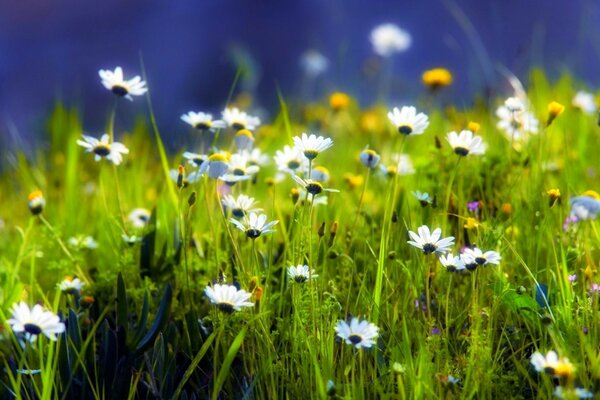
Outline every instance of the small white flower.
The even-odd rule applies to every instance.
[[[559,385],[555,389],[553,393],[554,396],[560,399],[571,399],[575,398],[580,399],[590,399],[594,397],[594,393],[584,388],[578,387],[573,388],[575,389],[566,389]]]
[[[293,174],[306,171],[308,168],[308,160],[304,156],[301,150],[295,147],[291,147],[287,145],[281,150],[277,150],[274,157],[274,160],[277,166],[278,172]]]
[[[93,153],[97,162],[104,158],[114,163],[112,164],[119,165],[122,161],[122,154],[128,154],[129,150],[121,143],[115,142],[110,143],[109,134],[104,134],[99,140],[90,136],[82,135],[83,140],[78,140],[77,143],[86,149],[86,152]]]
[[[214,131],[217,129],[221,129],[227,126],[225,122],[221,120],[213,120],[212,114],[207,113],[199,112],[193,112],[191,111],[181,116],[181,120],[182,120],[194,128],[200,131]]]
[[[523,112],[525,109],[525,105],[523,101],[517,97],[511,97],[507,99],[506,99],[504,103],[504,105],[509,111],[514,113]]]
[[[399,133],[403,135],[419,135],[423,133],[429,124],[428,116],[423,113],[417,113],[416,108],[411,106],[405,106],[400,109],[396,107],[388,113],[388,118],[396,127]]]
[[[300,63],[305,72],[308,76],[315,77],[322,74],[328,69],[329,65],[329,60],[322,54],[315,50],[309,50],[304,52],[301,58]]]
[[[137,229],[144,228],[150,222],[151,216],[151,212],[144,208],[135,208],[129,213],[128,218],[133,227]]]
[[[441,228],[437,228],[431,234],[429,229],[425,224],[417,229],[418,234],[412,231],[407,232],[412,239],[406,242],[422,250],[424,254],[432,254],[430,253],[442,254],[450,251],[450,247],[454,245],[454,237],[450,236],[446,238],[440,239],[441,235]]]
[[[226,108],[222,113],[222,120],[230,127],[236,130],[246,129],[251,130],[255,130],[259,126],[261,122],[259,118],[254,116],[249,115],[245,112],[241,111],[237,108]]]
[[[410,47],[412,39],[411,40],[411,35],[394,24],[388,23],[379,25],[372,30],[370,36],[370,40],[375,53],[384,57],[388,57],[393,54],[405,51]]]
[[[459,256],[455,256],[449,252],[448,254],[439,256],[439,260],[444,267],[445,267],[447,271],[452,272],[457,272],[465,269],[465,265],[463,261]]]
[[[419,191],[415,191],[411,192],[413,195],[419,202],[422,207],[425,207],[430,204],[433,204],[433,198],[426,192],[422,193]]]
[[[142,80],[140,76],[136,76],[129,80],[124,80],[123,71],[121,67],[116,67],[114,71],[108,70],[99,70],[99,75],[105,88],[111,91],[118,96],[127,98],[129,100],[133,100],[131,95],[138,96],[147,93],[146,82]]]
[[[460,255],[461,260],[464,262],[466,269],[471,270],[475,270],[479,266],[484,266],[492,264],[498,265],[501,261],[501,257],[499,253],[495,251],[489,251],[483,252],[480,248],[474,247],[476,248],[465,248],[463,252]]]
[[[303,283],[311,279],[318,277],[314,270],[310,269],[308,265],[298,265],[296,266],[289,266],[287,269],[287,274],[289,279],[294,281],[298,283]]]
[[[575,217],[579,220],[591,220],[595,219],[600,211],[600,200],[594,198],[589,196],[577,196],[570,199],[571,210],[570,217]]]
[[[85,282],[83,282],[78,278],[73,278],[67,277],[61,282],[57,285],[60,290],[65,293],[70,294],[79,294],[81,290],[85,285]]]
[[[259,172],[260,167],[256,165],[248,165],[247,153],[237,153],[232,155],[229,161],[228,166],[228,172],[219,178],[226,183],[232,185],[239,181],[251,179],[255,174]]]
[[[92,236],[86,236],[80,235],[73,237],[69,238],[68,242],[70,246],[79,249],[83,248],[84,249],[88,249],[92,250],[97,248],[99,246]]]
[[[499,107],[496,111],[496,116],[500,119],[497,123],[497,128],[502,131],[509,140],[519,143],[527,140],[529,136],[537,134],[539,129],[539,120],[530,112],[524,109],[522,109],[516,104],[508,104],[511,106],[509,107],[505,105]]]
[[[587,114],[593,114],[597,108],[595,99],[593,94],[583,91],[578,91],[572,100],[572,104],[575,108],[579,109]]]
[[[474,136],[472,131],[467,130],[462,130],[459,135],[454,131],[447,133],[447,139],[453,150],[457,154],[461,156],[465,156],[469,154],[479,155],[483,155],[485,153],[486,147],[482,140],[480,136]]]
[[[307,159],[312,160],[316,158],[320,153],[328,149],[333,146],[333,141],[329,138],[325,138],[321,136],[317,136],[314,134],[307,135],[306,133],[302,133],[302,135],[294,137],[293,140],[296,148],[300,150],[304,155]]]
[[[135,235],[128,235],[124,233],[121,236],[124,242],[131,246],[142,241],[142,238]]]
[[[228,313],[232,313],[234,311],[240,311],[242,307],[252,307],[254,304],[248,301],[252,294],[240,289],[233,285],[221,284],[215,284],[212,286],[207,286],[204,290],[205,294],[213,304],[214,304],[221,310]]]
[[[253,148],[254,142],[254,136],[251,131],[246,129],[242,129],[237,131],[234,137],[234,142],[236,149],[240,152],[246,152]]]
[[[568,377],[573,373],[574,367],[567,358],[559,358],[555,351],[551,350],[545,356],[541,353],[537,351],[532,355],[530,361],[537,372],[544,372],[557,377]]]
[[[200,165],[199,172],[201,174],[207,173],[209,177],[213,179],[217,179],[226,174],[229,168],[229,164],[226,156],[220,153],[216,153],[209,156],[207,160]]]
[[[362,164],[368,168],[372,169],[376,167],[379,163],[381,157],[380,156],[377,152],[367,147],[360,153],[359,158]]]
[[[233,218],[230,219],[230,222],[234,224],[237,228],[244,232],[245,232],[246,236],[252,239],[255,239],[264,234],[267,233],[275,232],[275,229],[270,229],[280,221],[272,221],[267,223],[267,216],[264,214],[259,214],[252,212],[248,215],[247,215],[242,223]]]
[[[299,184],[303,187],[305,191],[313,196],[316,196],[324,191],[329,192],[340,192],[336,189],[326,188],[319,182],[315,180],[309,179],[302,179],[296,175],[292,175],[292,178]]]
[[[248,214],[253,212],[256,213],[263,210],[255,207],[256,203],[257,203],[255,199],[246,195],[241,194],[236,197],[229,195],[224,196],[221,201],[226,210],[230,210],[232,215],[237,218],[242,218]]]
[[[208,155],[189,152],[184,152],[182,156],[187,160],[190,165],[197,167],[201,167],[204,162],[208,160]]]
[[[259,148],[255,148],[250,151],[246,151],[240,152],[246,155],[249,166],[250,165],[264,166],[268,164],[270,160],[270,157],[262,152]]]
[[[43,334],[51,340],[57,340],[56,335],[65,331],[65,326],[56,315],[49,311],[46,311],[41,305],[37,304],[31,309],[24,301],[13,305],[12,310],[12,318],[8,319],[7,323],[11,325],[13,331],[17,334],[24,334],[26,340],[34,342],[39,334]]]
[[[381,171],[387,176],[392,177],[396,175],[403,176],[411,175],[415,173],[415,169],[410,156],[403,154],[395,154],[391,157],[395,164],[386,166],[382,164],[380,167]]]
[[[366,320],[360,320],[354,317],[349,323],[341,319],[336,325],[335,328],[336,335],[348,344],[355,346],[358,349],[371,347],[375,344],[375,340],[379,334],[379,328]]]

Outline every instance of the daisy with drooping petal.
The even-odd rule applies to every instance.
[[[320,153],[332,147],[333,143],[332,139],[321,136],[317,136],[314,134],[307,135],[306,133],[302,133],[302,135],[294,137],[293,140],[296,148],[301,151],[308,160],[312,160],[316,158]]]
[[[582,91],[578,91],[572,100],[572,106],[582,111],[587,114],[592,114],[596,111],[597,107],[595,99],[593,94],[588,92]]]
[[[330,174],[328,169],[322,166],[317,166],[312,169],[310,178],[314,181],[316,181],[322,183],[326,183],[328,182],[330,178]]]
[[[461,258],[450,253],[439,256],[439,260],[441,264],[445,267],[447,271],[452,272],[457,272],[465,269],[464,263]]]
[[[131,101],[133,100],[132,96],[139,96],[145,94],[147,91],[146,82],[142,80],[140,76],[136,76],[129,80],[124,80],[123,71],[121,67],[116,67],[114,71],[108,70],[99,70],[99,75],[105,88],[111,91],[116,95],[120,97],[124,97]]]
[[[207,286],[204,290],[205,294],[211,302],[217,306],[220,310],[230,314],[234,311],[240,311],[242,307],[250,307],[254,306],[254,303],[248,301],[252,294],[238,288],[234,285],[220,284],[215,284],[212,286]]]
[[[37,304],[31,309],[24,301],[13,305],[12,310],[12,318],[8,319],[7,323],[11,325],[12,329],[15,334],[23,334],[27,341],[34,342],[39,334],[43,334],[51,340],[57,340],[57,335],[65,331],[65,326],[56,315],[49,311],[46,311],[41,305]]]
[[[410,34],[395,24],[390,23],[386,23],[377,26],[371,31],[370,40],[374,50],[377,54],[383,57],[388,57],[395,53],[403,52],[410,47],[412,39]]]
[[[181,119],[195,129],[203,132],[208,131],[214,131],[217,129],[221,129],[226,127],[227,125],[224,121],[220,120],[213,120],[212,115],[208,113],[198,112],[193,112],[191,111],[182,115]]]
[[[133,227],[137,229],[144,228],[150,222],[151,216],[151,212],[144,208],[135,208],[129,213],[128,218],[129,222],[131,223]]]
[[[277,150],[274,157],[274,160],[277,166],[279,172],[291,174],[297,174],[304,171],[308,169],[308,161],[303,155],[302,151],[300,149],[286,145],[282,150]]]
[[[424,254],[433,254],[431,253],[442,254],[451,251],[451,248],[454,244],[454,237],[451,236],[441,239],[441,228],[436,228],[431,234],[428,226],[424,225],[417,229],[418,234],[412,231],[407,232],[412,239],[406,242],[422,250]]]
[[[83,282],[78,278],[67,277],[57,285],[59,289],[63,292],[67,294],[79,294],[81,290],[85,285],[85,282]]]
[[[87,150],[84,151],[95,154],[95,160],[99,161],[103,158],[110,160],[113,164],[118,165],[122,162],[123,154],[128,154],[129,150],[121,143],[115,142],[110,143],[110,139],[108,134],[103,134],[100,140],[90,136],[82,135],[83,140],[77,140],[78,144]]]
[[[208,159],[204,162],[202,164],[199,169],[199,173],[202,174],[207,173],[210,178],[217,179],[228,172],[229,166],[228,158],[223,154],[219,153],[215,153],[208,157]]]
[[[555,351],[551,350],[545,356],[541,353],[537,351],[532,355],[530,361],[537,372],[543,372],[558,377],[568,377],[572,375],[574,371],[574,367],[567,358],[561,357],[560,359]]]
[[[237,218],[242,218],[250,213],[257,213],[263,210],[254,206],[257,204],[255,199],[246,195],[241,194],[236,197],[228,194],[223,197],[221,201],[223,206],[226,210],[230,210],[232,215]]]
[[[248,151],[253,148],[254,142],[254,136],[250,130],[246,129],[242,129],[235,132],[234,143],[239,152],[244,152]]]
[[[329,192],[340,192],[336,189],[326,188],[319,182],[315,180],[311,179],[302,179],[296,175],[292,175],[293,179],[304,188],[304,190],[313,196],[316,196],[324,191]]]
[[[360,320],[354,317],[349,322],[349,323],[344,320],[340,320],[335,327],[335,331],[338,337],[343,340],[348,344],[354,346],[358,349],[371,347],[375,344],[375,340],[379,334],[379,328],[366,320]]]
[[[406,136],[411,135],[419,135],[423,133],[429,124],[428,116],[423,113],[417,113],[416,108],[411,106],[405,106],[399,109],[396,106],[392,111],[388,112],[388,118],[396,127],[399,133]]]
[[[194,166],[197,167],[201,167],[204,162],[208,159],[208,155],[189,152],[184,152],[182,156],[187,160],[189,164]]]
[[[447,133],[447,139],[453,150],[457,154],[461,156],[466,156],[470,154],[478,155],[482,155],[485,153],[486,147],[480,136],[474,136],[473,132],[466,130],[462,130],[459,135],[454,131]]]
[[[272,221],[267,223],[267,216],[264,214],[259,214],[252,212],[244,218],[243,223],[238,221],[231,217],[230,222],[234,224],[237,228],[244,232],[245,232],[246,236],[252,239],[255,239],[264,234],[268,233],[275,232],[275,229],[270,229],[280,221]]]
[[[501,262],[501,257],[499,253],[495,251],[488,251],[484,252],[480,249],[476,247],[472,248],[465,248],[464,250],[460,255],[461,260],[464,262],[466,269],[471,271],[475,270],[479,266],[484,266],[492,264],[497,265]]]
[[[289,266],[287,269],[287,274],[289,279],[294,281],[298,283],[302,283],[306,282],[310,279],[314,279],[314,278],[318,277],[314,270],[310,269],[308,265],[299,265],[295,266]]]
[[[260,125],[261,121],[258,117],[252,116],[234,107],[235,108],[226,108],[222,113],[222,120],[230,127],[236,130],[246,129],[251,131],[256,129]]]
[[[32,215],[37,215],[41,214],[46,203],[45,199],[42,192],[38,190],[31,192],[28,196],[28,207]]]
[[[381,157],[380,156],[377,152],[367,147],[360,153],[359,158],[362,164],[366,167],[372,169],[376,167],[379,163]]]

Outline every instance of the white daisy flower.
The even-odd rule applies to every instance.
[[[388,166],[381,164],[380,169],[383,173],[389,177],[392,177],[396,175],[402,176],[406,176],[411,175],[415,173],[415,169],[410,156],[403,154],[394,154],[391,159],[394,160],[394,164]]]
[[[28,207],[32,215],[37,215],[41,214],[46,204],[46,202],[42,192],[38,190],[31,192],[28,196]]]
[[[565,388],[559,385],[555,387],[553,394],[556,397],[560,399],[590,399],[594,397],[594,393],[584,388],[579,387],[575,387],[574,389],[569,388]]]
[[[388,112],[388,118],[396,127],[399,133],[403,135],[419,135],[423,133],[429,124],[428,116],[423,113],[417,113],[416,108],[411,106],[405,106],[400,109],[396,107],[390,112]]]
[[[551,350],[545,356],[541,353],[537,351],[532,355],[530,361],[537,372],[544,372],[557,377],[568,377],[573,373],[574,367],[567,358],[559,358],[555,351]]]
[[[317,166],[312,169],[310,178],[314,181],[316,181],[322,183],[326,183],[329,181],[330,175],[329,170],[326,168],[322,166]]]
[[[135,208],[129,213],[128,218],[133,227],[137,229],[144,228],[150,222],[151,216],[151,212],[144,208]]]
[[[482,140],[480,136],[474,136],[473,132],[466,130],[462,130],[459,135],[454,131],[447,133],[447,139],[453,150],[457,154],[461,156],[465,156],[469,154],[479,155],[483,155],[485,153],[486,147]]]
[[[99,140],[90,136],[82,135],[83,140],[77,140],[78,144],[87,150],[84,151],[95,154],[95,160],[99,161],[103,158],[110,160],[113,164],[118,165],[122,162],[122,154],[128,154],[129,150],[122,143],[116,142],[110,143],[110,139],[108,134],[103,134]]]
[[[234,143],[238,151],[241,152],[249,151],[253,147],[254,143],[254,136],[250,130],[245,129],[241,129],[236,132],[234,138]]]
[[[289,279],[294,281],[298,283],[304,283],[310,279],[314,279],[318,276],[314,270],[310,269],[308,265],[299,265],[295,266],[289,266],[287,269],[287,274]]]
[[[203,163],[207,160],[208,160],[208,155],[195,153],[191,152],[184,152],[182,156],[187,160],[190,165],[197,167],[201,167]]]
[[[222,120],[230,127],[236,130],[246,129],[251,130],[255,130],[259,126],[261,122],[259,118],[254,116],[249,115],[245,112],[241,111],[237,108],[226,108],[222,113]]]
[[[450,247],[454,246],[454,237],[451,236],[441,239],[441,228],[436,228],[431,234],[429,228],[425,225],[418,228],[418,234],[412,231],[407,232],[412,239],[406,242],[422,250],[424,254],[432,254],[430,253],[442,254],[451,251]]]
[[[228,172],[219,178],[227,183],[232,185],[239,181],[251,179],[255,174],[259,172],[260,167],[256,165],[248,165],[247,153],[237,153],[232,155],[228,163],[229,167]]]
[[[380,156],[377,152],[367,147],[360,153],[359,158],[362,164],[366,167],[372,169],[376,167],[379,163],[381,157]]]
[[[412,194],[419,202],[422,207],[426,207],[428,205],[433,204],[433,199],[429,194],[428,192],[424,192],[422,193],[419,191],[413,191]]]
[[[13,305],[12,310],[12,318],[8,319],[7,323],[11,325],[12,329],[15,334],[24,334],[25,339],[34,342],[39,334],[43,334],[51,340],[57,340],[57,335],[65,331],[65,326],[56,315],[49,311],[46,311],[41,305],[37,304],[31,309],[24,301]]]
[[[474,247],[476,248],[465,248],[464,250],[460,255],[461,260],[464,262],[465,266],[468,270],[475,270],[479,266],[485,266],[491,264],[497,265],[501,262],[501,257],[499,253],[495,251],[489,251],[483,252],[480,248]]]
[[[241,194],[236,197],[228,194],[223,197],[221,201],[223,206],[226,210],[230,210],[232,215],[237,218],[242,218],[250,213],[257,213],[263,210],[254,206],[257,204],[255,199],[246,195]]]
[[[213,304],[214,304],[221,310],[228,313],[232,313],[234,311],[240,311],[242,307],[252,307],[254,304],[248,301],[252,294],[240,289],[233,285],[221,284],[215,284],[212,286],[207,286],[204,290],[205,294]]]
[[[328,69],[329,65],[329,61],[324,55],[319,52],[315,50],[308,50],[304,52],[301,58],[300,63],[303,69],[308,76],[315,77],[322,74]]]
[[[261,149],[255,148],[250,151],[242,151],[241,153],[247,157],[248,164],[251,165],[264,166],[269,164],[270,158],[268,155],[263,153]]]
[[[202,131],[214,131],[217,129],[221,129],[226,127],[227,125],[224,121],[220,120],[213,120],[212,115],[208,113],[198,112],[193,112],[191,111],[181,116],[181,120],[182,120],[197,130]]]
[[[375,340],[379,334],[379,328],[366,320],[360,320],[354,317],[349,323],[341,319],[336,325],[335,328],[336,335],[348,344],[355,346],[358,349],[371,347],[375,344]]]
[[[274,160],[277,166],[278,171],[285,173],[294,174],[308,170],[308,161],[303,155],[302,151],[295,147],[291,147],[287,145],[281,150],[277,150],[274,157]]]
[[[571,217],[576,217],[578,221],[585,220],[590,220],[595,219],[600,211],[600,200],[593,197],[587,196],[577,196],[570,199],[571,211],[570,213]]]
[[[118,96],[127,98],[129,100],[133,100],[132,95],[137,96],[144,95],[147,91],[146,82],[142,80],[140,76],[136,76],[129,80],[124,80],[123,71],[121,67],[116,67],[114,71],[108,70],[99,70],[99,75],[105,88],[111,91]]]
[[[320,153],[328,149],[333,146],[333,141],[329,138],[325,138],[322,136],[317,136],[314,134],[307,135],[306,133],[302,133],[302,135],[294,137],[293,140],[296,148],[300,150],[304,155],[307,159],[312,160],[316,158]]]
[[[272,221],[267,223],[267,216],[264,214],[259,214],[252,212],[244,218],[243,223],[242,223],[233,218],[230,219],[230,222],[234,224],[237,228],[244,232],[245,232],[246,236],[252,239],[256,239],[263,234],[275,232],[275,229],[270,229],[280,221]]]
[[[592,114],[596,112],[597,107],[595,99],[593,94],[588,92],[582,91],[578,91],[572,100],[572,106],[582,111],[587,114]]]
[[[466,269],[463,260],[459,256],[455,256],[449,252],[448,254],[439,256],[439,260],[444,267],[445,267],[447,271],[452,272],[456,272]]]
[[[97,248],[98,244],[93,237],[89,236],[79,235],[80,236],[75,236],[68,239],[69,245],[75,248],[79,249],[83,248],[84,249],[88,249],[92,250]]]
[[[539,129],[539,120],[530,112],[525,110],[519,111],[512,111],[518,108],[515,104],[510,108],[505,105],[502,105],[496,111],[496,116],[500,119],[497,123],[497,128],[503,132],[508,139],[517,143],[526,141],[530,135],[534,135],[538,133]]]
[[[86,284],[78,278],[71,279],[71,277],[67,277],[56,286],[63,292],[69,294],[79,294],[81,290]]]
[[[201,174],[207,173],[210,178],[217,179],[228,172],[229,166],[228,160],[226,156],[220,153],[215,153],[208,157],[208,159],[200,165],[199,172]]]
[[[370,39],[371,43],[375,52],[376,53],[384,57],[388,57],[395,53],[403,52],[409,48],[412,40],[410,34],[396,25],[391,23],[387,23],[376,26],[371,32]]]
[[[315,180],[311,179],[303,179],[295,175],[291,175],[294,180],[303,187],[305,191],[313,196],[316,196],[324,191],[329,192],[340,192],[336,189],[326,188],[319,182]]]
[[[504,103],[504,105],[510,112],[515,113],[521,112],[525,111],[525,105],[523,101],[520,98],[516,97],[511,97],[507,99],[506,99]]]

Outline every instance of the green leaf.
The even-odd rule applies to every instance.
[[[169,282],[165,288],[165,289],[158,312],[151,327],[145,336],[139,341],[135,351],[140,354],[150,347],[167,321],[168,317],[169,317],[173,291]]]
[[[222,364],[217,376],[216,380],[214,384],[211,400],[215,400],[219,397],[219,393],[222,387],[229,372],[232,363],[242,343],[244,338],[247,331],[247,327],[243,327],[234,340],[229,349]]]
[[[179,398],[185,384],[189,379],[204,356],[210,347],[215,338],[215,333],[213,332],[207,339],[190,364],[179,384],[172,398],[174,400]]]
[[[146,290],[144,294],[142,309],[139,322],[138,321],[138,326],[136,331],[135,340],[137,343],[143,337],[147,322],[148,319],[149,305],[148,291]]]
[[[118,329],[122,329],[125,334],[127,333],[128,321],[128,310],[127,297],[125,285],[121,272],[120,274],[119,272],[117,282],[117,297],[116,301],[117,321],[117,325]]]

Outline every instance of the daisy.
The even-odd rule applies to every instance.
[[[330,175],[329,170],[326,168],[322,166],[317,166],[312,169],[310,178],[314,181],[316,181],[322,183],[326,183],[329,181]]]
[[[426,192],[422,193],[419,191],[415,191],[411,192],[413,195],[419,202],[422,207],[425,207],[430,204],[433,204],[433,198]]]
[[[314,134],[307,135],[306,133],[302,133],[303,135],[294,137],[293,140],[296,148],[300,150],[304,155],[307,159],[312,160],[316,158],[320,153],[332,147],[333,143],[332,139],[314,135]]]
[[[597,108],[595,100],[593,94],[583,91],[578,91],[572,100],[572,106],[582,111],[587,114],[593,114]]]
[[[199,173],[202,174],[207,173],[210,178],[215,179],[219,178],[227,172],[229,168],[228,159],[224,154],[219,153],[215,153],[208,157],[207,162],[203,162],[199,169]]]
[[[311,279],[318,277],[314,270],[310,269],[308,265],[298,265],[296,266],[291,266],[287,268],[287,274],[289,279],[293,280],[298,283],[303,283]]]
[[[182,156],[187,160],[189,164],[196,167],[200,167],[208,158],[208,155],[189,152],[184,152]]]
[[[480,249],[476,247],[472,248],[465,248],[463,252],[460,255],[461,260],[464,262],[466,269],[470,270],[470,271],[474,270],[479,266],[486,266],[492,264],[498,265],[501,261],[501,257],[499,253],[495,251],[488,251],[484,252]]]
[[[496,116],[500,119],[497,123],[497,128],[504,132],[506,137],[510,140],[517,142],[525,141],[532,134],[537,134],[539,129],[539,120],[530,112],[526,110],[522,102],[515,98],[509,98],[504,105],[499,107],[496,111]],[[514,101],[509,100],[514,99]]]
[[[551,350],[545,356],[541,353],[536,351],[531,357],[530,361],[537,372],[544,372],[557,377],[569,377],[574,371],[574,367],[567,358],[559,358],[556,352]]]
[[[245,112],[241,111],[237,108],[226,108],[222,113],[222,120],[230,127],[236,130],[246,129],[249,130],[255,130],[259,126],[261,122],[259,118],[254,116],[249,115]]]
[[[432,254],[430,253],[442,254],[450,251],[450,247],[454,245],[454,237],[450,236],[446,238],[440,239],[441,235],[441,228],[437,228],[431,234],[429,228],[425,225],[418,228],[418,234],[412,231],[408,232],[412,240],[407,241],[409,244],[422,250],[424,254]]]
[[[521,112],[525,110],[525,105],[523,101],[517,97],[511,97],[507,99],[506,99],[504,103],[504,105],[511,113]]]
[[[192,184],[196,183],[201,180],[202,174],[198,171],[193,171],[188,174],[184,174],[182,182],[182,187],[185,188]],[[179,181],[179,175],[180,173],[178,169],[172,169],[168,172],[170,177],[173,182],[178,183]]]
[[[573,389],[563,387],[559,385],[555,389],[553,393],[554,396],[560,399],[590,399],[594,397],[594,393],[584,388],[580,387],[576,387]]]
[[[248,165],[266,166],[270,161],[270,157],[262,152],[259,148],[255,148],[250,151],[242,151],[241,154],[243,154],[247,157]]]
[[[262,209],[254,207],[257,203],[255,199],[246,195],[242,194],[238,195],[237,198],[232,196],[228,194],[221,200],[223,206],[226,210],[230,210],[232,215],[237,218],[242,218],[251,212],[256,213],[262,211]]]
[[[230,219],[230,222],[234,224],[237,228],[244,232],[245,232],[246,236],[252,239],[256,239],[263,234],[268,233],[275,232],[275,229],[270,229],[280,221],[272,221],[267,223],[267,216],[264,214],[259,214],[252,212],[244,218],[244,223],[242,223],[233,218]]]
[[[439,256],[439,260],[444,267],[445,267],[447,271],[452,272],[457,272],[465,269],[465,265],[463,261],[459,256],[455,256],[449,252],[448,254]]]
[[[232,185],[239,181],[251,179],[260,169],[260,167],[256,165],[248,166],[248,162],[246,154],[241,154],[237,153],[232,155],[229,161],[229,168],[226,174],[223,175],[219,178],[228,184]]]
[[[67,277],[56,286],[63,292],[67,294],[79,294],[81,290],[85,285],[85,282],[83,282],[78,278]]]
[[[128,218],[129,222],[131,223],[133,227],[138,229],[143,228],[150,222],[151,216],[151,212],[144,208],[135,208],[129,213]]]
[[[410,34],[394,24],[390,23],[386,23],[377,26],[371,31],[370,40],[374,50],[377,54],[384,57],[388,57],[395,53],[403,52],[409,48],[412,40]]]
[[[287,145],[281,150],[277,150],[275,154],[274,159],[278,169],[280,172],[294,174],[299,172],[303,172],[308,169],[308,160],[303,156],[302,151],[295,147],[291,147]]]
[[[28,207],[30,211],[33,215],[37,215],[41,214],[46,203],[45,199],[42,192],[38,190],[31,192],[28,196]]]
[[[142,80],[140,76],[136,76],[129,80],[125,80],[123,76],[123,72],[121,67],[116,67],[114,71],[106,70],[99,70],[99,75],[105,88],[111,91],[119,97],[124,97],[131,101],[133,100],[132,95],[137,96],[147,93],[146,82]]]
[[[310,179],[305,179],[307,180],[301,178],[296,175],[292,175],[292,178],[305,189],[305,191],[309,193],[313,196],[316,196],[324,191],[329,192],[339,192],[339,190],[328,188],[324,188],[322,184],[316,180]]]
[[[395,164],[386,166],[381,164],[380,168],[383,173],[389,177],[392,177],[396,175],[403,176],[411,175],[415,173],[415,169],[410,156],[403,154],[396,154],[391,157],[395,160]]]
[[[207,286],[204,290],[205,294],[213,304],[214,304],[221,310],[228,313],[232,313],[234,311],[240,311],[242,307],[252,307],[254,304],[248,301],[252,294],[240,289],[233,285],[221,284],[215,284],[212,286]]]
[[[116,142],[109,143],[110,139],[108,134],[103,134],[100,140],[90,136],[82,135],[83,140],[78,140],[77,143],[86,149],[86,152],[93,153],[97,162],[104,158],[113,162],[113,164],[118,165],[122,162],[122,154],[128,154],[129,151],[122,143]]]
[[[348,322],[341,320],[336,324],[335,329],[337,336],[348,344],[353,345],[358,349],[371,347],[375,344],[375,340],[379,334],[379,328],[366,320],[360,320],[354,317]]]
[[[297,202],[298,201],[300,205],[306,204],[303,202],[307,202],[313,206],[326,205],[328,204],[328,199],[326,195],[313,196],[307,192],[303,191],[299,193]]]
[[[56,315],[49,311],[46,311],[41,305],[37,304],[31,309],[24,301],[13,305],[12,310],[12,318],[7,320],[7,323],[11,325],[13,332],[17,334],[24,334],[25,338],[31,342],[35,341],[38,335],[43,334],[51,340],[57,340],[57,335],[65,331],[65,326]]]
[[[429,124],[428,116],[423,113],[417,113],[416,108],[411,106],[405,106],[400,109],[396,107],[390,112],[388,112],[388,118],[396,127],[400,134],[407,136],[410,135],[418,135],[422,134]]]
[[[360,153],[359,158],[362,164],[366,167],[372,169],[376,167],[379,163],[381,157],[380,156],[377,152],[367,147]]]
[[[480,136],[474,136],[472,131],[467,130],[462,130],[459,135],[454,131],[447,133],[447,139],[453,150],[457,154],[461,156],[465,156],[469,154],[483,155],[485,153],[486,147],[482,140]]]
[[[254,142],[254,136],[250,130],[245,129],[241,129],[236,132],[234,139],[234,143],[239,152],[246,151],[250,150],[253,146]]]
[[[600,211],[600,200],[593,197],[587,196],[577,196],[570,199],[571,210],[570,217],[576,217],[577,221],[584,220],[595,219]]]
[[[68,241],[69,245],[75,248],[82,249],[80,248],[88,249],[92,250],[97,248],[99,244],[95,241],[93,237],[89,236],[78,235],[80,236],[71,237]]]
[[[191,111],[181,116],[181,120],[182,120],[197,130],[205,132],[206,131],[213,131],[213,132],[217,129],[221,129],[227,126],[225,122],[221,120],[213,120],[212,115],[208,113],[198,112],[193,112]]]

